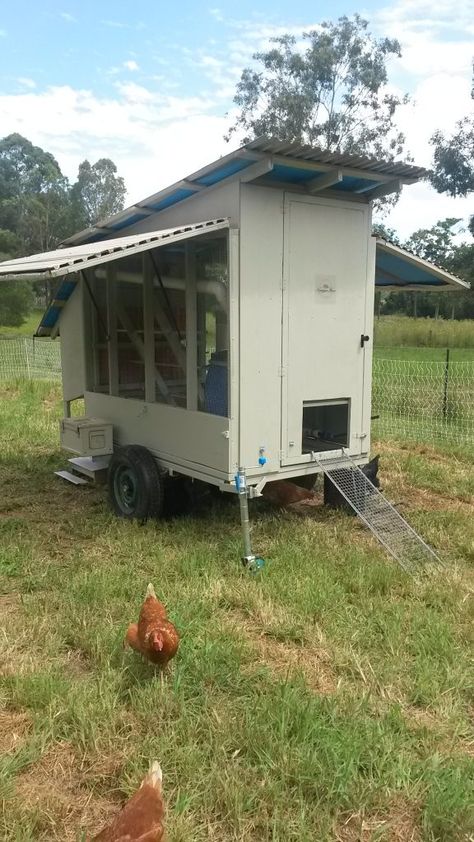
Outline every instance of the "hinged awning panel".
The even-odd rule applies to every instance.
[[[375,283],[376,287],[390,290],[426,290],[439,291],[451,289],[470,289],[470,284],[452,275],[446,271],[411,253],[380,238],[376,238],[376,262]]]
[[[0,263],[0,280],[25,279],[37,280],[61,277],[130,255],[214,231],[229,227],[229,220],[222,218],[184,226],[97,242],[62,248],[57,250],[33,255]]]

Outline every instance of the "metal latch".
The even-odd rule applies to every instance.
[[[360,347],[363,348],[364,348],[364,344],[369,341],[370,337],[367,335],[361,334],[360,343]]]

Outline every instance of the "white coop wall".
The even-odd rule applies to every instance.
[[[236,181],[230,184],[210,188],[165,210],[153,214],[133,226],[125,228],[122,233],[126,235],[164,229],[177,225],[191,224],[222,217],[229,217],[232,225],[238,225],[240,216],[239,197],[240,184]],[[117,236],[116,232],[111,236]]]
[[[280,371],[281,363],[282,266],[283,252],[283,191],[278,189],[241,185],[241,209],[240,308],[240,462],[252,474],[268,474],[279,470],[280,451],[281,383]],[[260,446],[265,448],[266,465],[260,468],[258,462]]]
[[[61,314],[59,326],[60,327],[61,356],[63,397],[65,401],[71,401],[83,396],[86,386],[86,334],[83,291],[82,282],[78,282],[75,289]]]

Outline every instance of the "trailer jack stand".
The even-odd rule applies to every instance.
[[[251,572],[256,572],[262,568],[264,564],[264,559],[253,554],[251,549],[250,526],[248,506],[248,492],[244,468],[240,468],[238,473],[235,478],[235,482],[239,499],[244,553],[241,559],[243,566]]]

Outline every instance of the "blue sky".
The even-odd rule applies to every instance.
[[[65,174],[74,179],[80,160],[111,156],[126,179],[130,201],[136,201],[231,150],[222,140],[232,112],[232,95],[242,69],[251,62],[252,52],[267,47],[270,37],[289,31],[296,35],[326,19],[358,11],[370,20],[370,28],[377,36],[388,35],[400,39],[404,57],[390,64],[390,86],[398,93],[410,92],[413,102],[400,113],[400,124],[407,136],[407,146],[418,164],[430,165],[429,137],[437,127],[450,132],[456,121],[470,110],[470,62],[474,53],[474,0],[395,0],[391,3],[369,1],[361,9],[348,2],[259,2],[194,2],[167,3],[145,0],[138,3],[45,0],[41,3],[30,2],[3,7],[0,19],[0,135],[18,131],[55,154]],[[468,216],[470,200],[453,200],[436,195],[425,184],[405,189],[403,197],[387,222],[405,235],[415,228],[431,224],[446,216]]]

